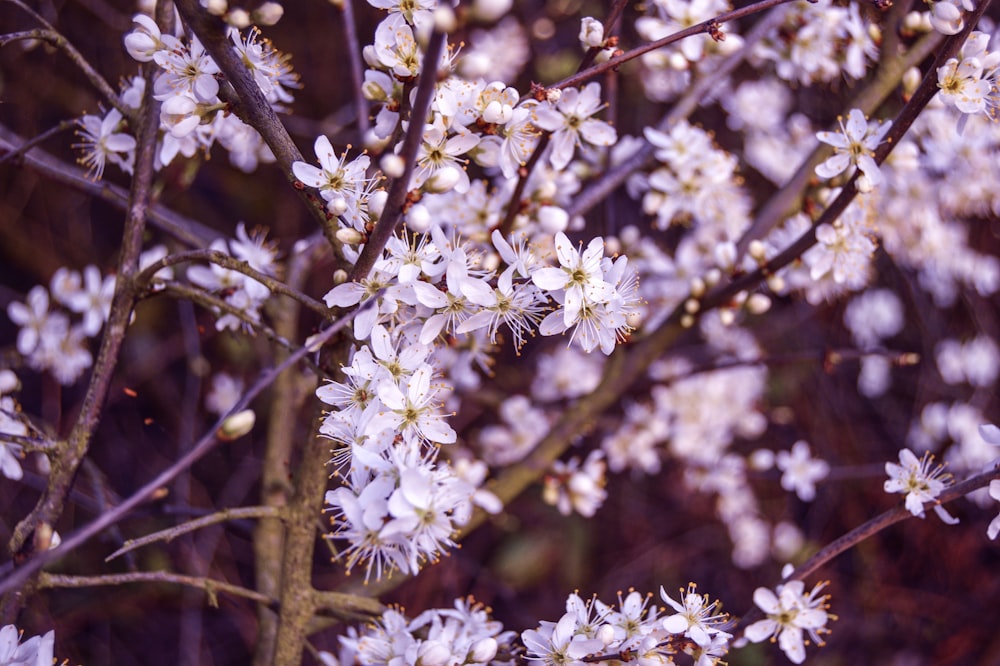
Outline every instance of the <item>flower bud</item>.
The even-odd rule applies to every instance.
[[[467,661],[473,663],[484,664],[493,660],[497,653],[498,647],[497,641],[491,637],[487,637],[475,643],[470,651]]]
[[[902,27],[905,31],[912,32],[923,31],[924,22],[922,12],[912,11],[907,13],[903,20]]]
[[[461,173],[456,167],[450,166],[445,166],[434,173],[424,184],[423,189],[428,192],[432,193],[439,194],[451,191],[459,181],[461,177]]]
[[[382,215],[387,198],[387,192],[384,190],[379,190],[371,194],[371,195],[368,199],[368,209],[370,216],[374,219],[379,219]]]
[[[915,67],[910,67],[904,74],[902,79],[904,95],[908,97],[912,96],[921,81],[922,77],[920,70]]]
[[[454,11],[448,5],[441,5],[434,9],[433,14],[434,26],[437,31],[445,34],[449,34],[453,32],[457,29],[458,25]]]
[[[497,100],[493,100],[487,105],[482,114],[483,120],[488,123],[499,124],[505,124],[512,118],[513,112],[513,107],[508,104],[504,104]]]
[[[766,261],[766,247],[760,240],[752,240],[748,247],[748,253],[753,259],[759,263]]]
[[[874,188],[873,184],[867,175],[862,173],[857,179],[855,183],[858,192],[865,194],[870,193]]]
[[[476,20],[487,23],[491,23],[498,20],[509,12],[513,4],[513,0],[475,0],[472,4],[472,15]]]
[[[254,22],[259,25],[268,26],[274,25],[280,20],[283,15],[283,6],[277,2],[265,2],[253,12]]]
[[[221,16],[225,14],[228,8],[228,4],[227,0],[208,0],[202,3],[208,13],[217,16]]]
[[[382,170],[389,178],[398,178],[402,176],[405,170],[405,164],[402,158],[394,153],[388,153],[381,158],[380,165]]]
[[[544,206],[538,210],[538,218],[540,226],[546,233],[551,234],[566,230],[569,223],[569,217],[567,211],[555,206]]]
[[[586,47],[594,48],[603,46],[604,40],[604,29],[603,24],[590,16],[581,18],[581,28],[579,34],[579,41]]]
[[[243,29],[251,25],[251,18],[249,13],[241,8],[237,8],[227,14],[225,18],[226,23],[239,29]]]
[[[343,197],[337,196],[328,202],[326,208],[331,214],[338,217],[348,211],[348,205],[346,201]]]
[[[335,235],[339,242],[349,245],[357,245],[363,243],[365,239],[364,235],[355,229],[346,227],[344,228],[338,229]]]
[[[406,226],[411,231],[419,233],[425,233],[431,228],[432,224],[431,216],[427,208],[421,204],[415,204],[409,210],[406,215]]]
[[[216,433],[217,438],[222,441],[233,441],[243,436],[251,431],[255,423],[255,414],[253,410],[248,409],[237,413],[225,419]]]
[[[0,396],[14,392],[18,386],[18,377],[12,370],[6,369],[0,369]]]
[[[752,314],[759,315],[768,311],[771,306],[771,300],[767,295],[760,293],[753,293],[748,299],[746,303],[746,309]]]

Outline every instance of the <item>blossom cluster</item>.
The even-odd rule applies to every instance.
[[[371,625],[341,638],[341,648],[338,655],[326,652],[320,654],[323,663],[329,666],[345,666],[356,663],[365,666],[392,664],[399,666],[459,666],[468,665],[512,666],[516,660],[517,649],[513,642],[515,632],[503,630],[503,624],[491,618],[489,609],[469,598],[455,600],[453,608],[430,609],[410,620],[401,609],[392,608],[387,610]]]
[[[260,162],[274,162],[274,156],[256,131],[228,111],[220,97],[219,68],[196,37],[187,38],[180,32],[173,34],[163,33],[153,19],[143,14],[138,14],[132,19],[136,27],[124,37],[124,45],[130,56],[140,63],[154,63],[159,69],[154,82],[153,97],[161,102],[159,142],[155,162],[156,169],[167,166],[179,155],[189,159],[201,150],[206,155],[217,142],[228,151],[231,164],[245,172],[252,172]],[[117,109],[111,109],[102,115],[84,115],[79,122],[81,161],[100,180],[108,162],[130,174],[134,158],[135,140],[125,119]],[[288,89],[299,87],[286,58],[266,40],[259,40],[259,31],[253,28],[243,35],[235,28],[229,28],[232,47],[249,70],[268,102],[279,111],[294,99]],[[120,97],[125,107],[138,111],[145,91],[145,80],[137,75],[124,82]]]

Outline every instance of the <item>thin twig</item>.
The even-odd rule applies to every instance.
[[[369,111],[367,102],[362,94],[363,86],[363,69],[360,57],[362,51],[357,32],[356,20],[354,14],[353,0],[341,0],[340,4],[345,35],[345,45],[348,55],[349,70],[351,78],[354,103],[357,119],[358,136],[365,136],[369,128]]]
[[[898,505],[855,528],[828,544],[795,569],[783,582],[795,580],[803,581],[836,557],[892,525],[915,516],[904,506]],[[923,504],[925,512],[941,504],[948,503],[986,486],[992,481],[1000,478],[1000,465],[961,482],[946,489],[934,500]],[[744,628],[764,615],[759,608],[752,608],[738,622]]]
[[[41,143],[58,134],[78,127],[77,121],[75,120],[66,120],[26,141],[15,149],[11,150],[0,156],[0,165],[10,160],[17,158]]]
[[[265,373],[244,395],[229,412],[222,416],[191,450],[120,504],[65,538],[58,547],[37,553],[0,582],[0,595],[20,587],[27,579],[49,563],[71,552],[110,525],[116,523],[135,508],[155,495],[159,489],[170,483],[176,476],[199,460],[219,443],[216,434],[230,416],[246,409],[250,402],[268,387],[280,373],[320,347],[348,324],[359,314],[374,306],[380,294],[376,295],[317,335],[309,347],[304,347],[294,352],[282,363]]]
[[[138,119],[136,110],[126,105],[115,91],[72,44],[53,26],[36,12],[19,0],[5,0],[20,8],[42,25],[44,29],[6,35],[5,38],[24,39],[36,39],[47,42],[63,51],[105,99],[135,126]],[[0,38],[0,46],[12,40]]]
[[[674,124],[691,115],[704,100],[711,97],[710,93],[748,56],[755,44],[784,20],[785,7],[776,7],[744,36],[744,41],[739,50],[724,59],[718,65],[702,75],[684,95],[656,125],[657,130],[666,131]],[[643,138],[643,144],[635,153],[619,164],[608,170],[601,178],[590,184],[576,196],[567,210],[570,218],[584,214],[609,196],[611,192],[621,186],[631,175],[645,166],[653,156],[654,146]]]
[[[718,29],[720,24],[737,20],[795,0],[762,0],[747,6],[733,10],[684,29],[655,41],[637,47],[562,80],[548,87],[560,89],[577,86],[586,81],[609,70],[618,68],[623,64],[647,53],[661,48],[695,35],[706,34]]]
[[[39,148],[33,148],[21,156],[21,163],[30,169],[58,183],[103,200],[124,211],[128,204],[128,189],[103,181],[97,181],[90,177],[85,170],[60,160]],[[219,233],[192,219],[179,214],[158,203],[147,210],[147,218],[150,223],[188,246],[201,247],[209,244]],[[20,152],[26,141],[0,123],[0,149],[7,154]]]
[[[120,585],[135,583],[171,583],[203,589],[209,597],[209,604],[214,607],[218,606],[217,593],[220,592],[234,596],[241,597],[272,608],[277,608],[278,602],[274,599],[249,589],[229,583],[208,578],[189,576],[167,572],[159,571],[155,572],[138,572],[92,576],[76,576],[42,573],[39,578],[39,587],[44,588],[83,588]]]
[[[246,262],[216,250],[204,249],[190,251],[168,255],[147,267],[137,276],[136,281],[139,287],[149,284],[158,271],[170,266],[193,261],[206,261],[243,274],[265,285],[272,292],[286,295],[301,303],[324,318],[329,317],[330,311],[324,304],[290,287],[279,280],[252,267]]]
[[[62,511],[66,496],[81,463],[89,448],[91,437],[97,428],[132,313],[135,297],[131,281],[138,269],[154,167],[154,158],[159,119],[159,103],[153,97],[152,74],[148,71],[146,75],[146,91],[138,118],[135,172],[131,186],[114,293],[108,320],[80,412],[61,450],[57,452],[45,492],[29,515],[17,524],[10,541],[10,551],[22,557],[37,545],[28,545],[28,538],[51,529]],[[47,539],[43,537],[40,546],[45,548]],[[5,614],[11,606],[5,606]]]
[[[180,536],[210,525],[233,520],[239,520],[249,518],[280,518],[282,513],[279,507],[269,506],[256,506],[226,509],[198,519],[194,520],[135,539],[130,539],[124,542],[123,546],[105,558],[105,562],[109,562],[124,554],[144,546],[160,541],[169,542]]]

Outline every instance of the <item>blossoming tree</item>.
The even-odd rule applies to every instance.
[[[1000,517],[987,524],[982,509],[1000,496],[994,385],[1000,370],[997,243],[1000,59],[986,0],[933,3],[675,0],[586,4],[439,0],[285,3],[182,0],[59,8],[5,0],[0,42],[11,103],[0,105],[6,322],[0,330],[0,488],[7,553],[0,585],[0,663],[49,665],[53,659],[126,663],[132,650],[157,663],[466,665],[529,662],[557,666],[637,661],[646,666],[762,663],[766,649],[801,664],[829,641],[828,651],[904,661],[935,638],[872,637],[870,587],[888,583],[893,556],[870,551],[892,524],[918,516],[939,545],[897,584],[918,586],[936,557],[995,563]],[[78,592],[128,585],[145,590],[143,613],[116,621],[129,599],[109,592],[97,621],[67,611],[95,603]],[[948,658],[988,661],[993,621],[961,621],[966,638]],[[994,577],[986,563],[965,592],[988,606]],[[842,553],[864,553],[881,575],[859,573]],[[41,83],[72,71],[72,87]],[[158,603],[158,589],[187,590]]]

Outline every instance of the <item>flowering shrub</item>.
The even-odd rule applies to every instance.
[[[997,241],[1000,58],[985,0],[914,5],[765,0],[735,8],[725,1],[653,0],[638,7],[616,0],[604,8],[507,0],[297,3],[192,0],[90,8],[102,21],[7,0],[0,44],[11,103],[0,105],[5,252],[0,375],[0,493],[8,554],[0,587],[0,663],[116,662],[142,644],[146,661],[410,666],[761,663],[767,650],[801,664],[821,649],[878,663],[976,661],[995,631],[989,616],[919,632],[909,622],[876,637],[874,618],[958,588],[989,609],[1000,517],[985,523],[1000,492],[996,399],[999,268]],[[111,592],[98,609],[70,589],[141,584],[144,612],[120,614],[129,597]],[[38,84],[66,68],[87,85],[65,94]],[[930,509],[939,516],[907,531],[889,526]],[[863,568],[836,556],[867,540]],[[927,572],[945,568],[959,580],[944,591]]]

